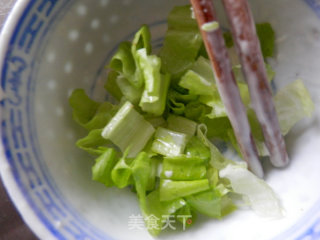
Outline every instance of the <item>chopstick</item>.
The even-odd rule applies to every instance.
[[[262,128],[266,144],[270,154],[270,160],[273,165],[277,167],[284,167],[289,163],[289,159],[286,150],[285,142],[281,133],[279,123],[274,105],[263,58],[258,37],[257,36],[253,17],[247,0],[222,0],[223,4],[227,14],[227,16],[231,26],[232,33],[241,63],[244,75],[248,84],[253,108],[257,116],[259,122]]]
[[[236,137],[242,154],[252,172],[254,172],[258,177],[263,177],[263,170],[258,156],[257,149],[252,136],[250,127],[245,107],[241,99],[238,87],[233,73],[231,64],[225,44],[221,29],[217,27],[217,18],[213,3],[209,0],[191,0],[195,16],[197,20],[208,55],[210,59],[219,92],[225,107]]]

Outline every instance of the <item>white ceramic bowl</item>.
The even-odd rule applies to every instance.
[[[151,239],[146,230],[129,230],[128,225],[129,216],[140,214],[135,195],[128,190],[109,189],[91,180],[92,159],[74,146],[75,140],[84,134],[72,120],[67,100],[72,89],[81,87],[97,99],[104,95],[101,91],[105,76],[104,67],[119,42],[131,39],[134,32],[144,23],[150,24],[154,48],[158,48],[166,28],[165,19],[172,6],[189,3],[183,0],[35,0],[19,0],[4,27],[1,39],[1,86],[5,96],[1,103],[1,131],[0,168],[3,181],[13,201],[27,223],[41,239]],[[204,239],[320,239],[320,129],[319,125],[320,83],[320,2],[316,0],[250,0],[257,22],[270,21],[277,33],[277,56],[273,63],[277,73],[275,84],[280,87],[298,78],[302,78],[310,91],[316,106],[316,112],[313,118],[298,124],[286,140],[292,161],[291,165],[283,170],[274,169],[268,171],[266,179],[279,196],[287,213],[284,219],[270,221],[258,217],[250,211],[238,211],[221,221],[202,218],[190,229],[183,232],[173,231],[162,234],[159,239]]]

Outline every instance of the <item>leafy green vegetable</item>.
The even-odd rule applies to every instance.
[[[225,43],[227,48],[230,48],[234,46],[234,44],[231,32],[227,31],[229,32],[224,32],[223,35]]]
[[[270,23],[258,23],[260,24],[256,24],[256,29],[258,37],[260,41],[260,44],[263,56],[265,58],[274,56],[275,37],[275,33]]]
[[[314,110],[314,105],[311,99],[310,95],[308,91],[301,80],[297,80],[277,92],[274,98],[275,107],[276,109],[280,125],[281,131],[283,135],[287,134],[292,127],[300,120],[305,117],[311,117]]]
[[[160,55],[152,55],[150,30],[145,24],[138,30],[131,42],[122,42],[108,65],[109,70],[107,82],[104,87],[119,103],[114,105],[106,101],[101,103],[91,100],[82,89],[75,89],[69,100],[74,120],[87,131],[87,135],[77,141],[76,146],[97,157],[92,168],[92,179],[109,187],[115,186],[119,188],[130,187],[137,195],[142,214],[149,232],[155,236],[159,234],[165,221],[173,218],[182,223],[184,229],[196,220],[196,212],[210,217],[220,219],[236,209],[233,196],[241,196],[260,215],[276,217],[281,215],[281,208],[275,195],[267,184],[247,170],[247,163],[231,161],[225,157],[211,140],[226,146],[232,145],[241,155],[236,137],[219,94],[210,62],[196,22],[191,16],[190,5],[173,8],[168,18],[168,28]],[[285,134],[303,117],[312,115],[314,107],[309,94],[300,79],[277,93],[274,99],[283,135]],[[251,106],[250,94],[240,65],[234,65],[233,69],[242,99],[246,107],[251,128],[260,156],[268,156],[261,127]],[[274,53],[274,32],[270,24],[264,23],[256,25],[264,57],[271,57]],[[233,43],[231,34],[227,32],[223,34],[227,46],[232,47]],[[269,81],[274,78],[275,73],[269,64],[265,64]],[[236,52],[233,48],[229,52]]]
[[[111,142],[109,140],[105,139],[101,136],[102,130],[103,129],[95,129],[91,131],[90,131],[88,135],[85,137],[81,139],[80,139],[76,142],[76,146],[84,150],[93,155],[99,155],[103,153],[104,152],[104,148],[102,150],[101,147],[105,147]]]
[[[193,121],[186,118],[174,115],[169,115],[168,120],[167,118],[168,125],[168,129],[178,132],[183,133],[187,135],[192,136],[195,134],[197,126],[197,123]]]
[[[138,50],[142,49],[144,49],[146,50],[146,54],[150,54],[152,49],[151,44],[151,35],[149,29],[147,25],[143,25],[140,29],[135,35],[133,40],[132,43],[131,52],[132,50],[133,56]]]
[[[172,158],[166,157],[164,158],[162,166],[162,171],[160,177],[163,179],[178,180],[176,181],[185,180],[197,180],[206,178],[206,174],[207,172],[205,162],[203,159],[198,158],[194,157],[181,156],[177,157],[170,157]]]
[[[278,199],[272,190],[264,181],[257,177],[247,169],[238,165],[230,164],[220,171],[220,177],[228,179],[231,183],[232,189],[237,193],[241,194],[250,205],[253,210],[258,214],[264,216],[274,217],[278,217],[282,216],[282,209]]]
[[[194,136],[192,137],[191,137],[186,146],[185,150],[185,154],[187,157],[194,158],[198,158],[204,160],[206,163],[209,159],[210,161],[211,154],[210,150],[198,137]]]
[[[120,75],[118,75],[115,81],[123,96],[133,104],[137,105],[139,102],[141,97],[142,89],[138,89],[130,83],[127,79]]]
[[[108,187],[113,186],[114,184],[111,178],[111,172],[113,168],[116,164],[118,160],[117,154],[115,150],[111,148],[108,148],[97,158],[95,164],[92,168],[92,179],[94,180],[102,183]]]
[[[100,105],[100,104],[90,99],[83,89],[77,89],[72,92],[72,93],[69,99],[69,103],[73,111],[72,113],[73,115],[73,119],[80,125],[86,128],[86,124],[92,119]]]
[[[132,174],[136,189],[139,199],[141,208],[146,208],[146,193],[147,191],[150,178],[152,172],[151,159],[145,152],[141,152],[136,158],[133,163],[132,166]]]
[[[160,52],[160,56],[163,64],[162,67],[162,71],[170,73],[175,78],[180,77],[193,63],[198,55],[202,43],[202,39],[195,20],[191,18],[191,13],[190,6],[188,5],[186,6],[181,6],[173,8],[169,15],[168,20],[168,28],[167,32],[165,36],[163,47]]]
[[[135,75],[136,67],[134,59],[131,52],[131,43],[129,42],[122,42],[119,46],[119,47],[116,53],[111,60],[108,67],[120,74],[129,81],[131,85],[135,86],[137,88],[141,87],[141,84],[140,79],[137,80]]]
[[[114,167],[111,172],[111,176],[112,180],[117,187],[119,188],[123,188],[127,186],[132,183],[131,179],[132,173],[132,169],[130,165],[132,163],[133,159],[127,158],[127,153],[124,153],[122,157],[119,160]]]
[[[117,100],[120,101],[123,96],[122,92],[118,85],[117,80],[117,79],[119,75],[118,71],[110,70],[108,74],[107,80],[104,86],[105,90],[110,94]]]
[[[160,201],[160,194],[159,189],[150,193],[147,197],[147,207],[144,209],[142,209],[146,216],[145,220],[148,231],[154,236],[156,236],[161,232],[163,224],[165,223],[167,219],[180,209],[185,206],[187,205],[187,204],[183,198],[178,198],[173,200],[167,201]]]
[[[189,181],[175,181],[169,180],[165,179],[167,180],[160,180],[160,201],[166,201],[173,200],[177,198],[183,197],[203,191],[209,189],[209,184],[208,179],[195,180]]]
[[[154,55],[148,57],[145,49],[140,49],[137,53],[139,65],[142,70],[143,75],[145,80],[145,87],[139,105],[142,109],[144,111],[151,114],[158,116],[162,115],[165,109],[166,98],[170,81],[170,75],[168,74],[164,75],[160,73],[161,62],[160,58]]]
[[[151,148],[153,152],[160,154],[164,156],[178,156],[183,153],[185,147],[187,142],[187,135],[182,133],[175,132],[164,128],[159,127],[156,132],[155,134],[154,141]]]
[[[130,102],[126,102],[119,110],[116,114],[110,121],[104,129],[102,133],[103,138],[110,140],[122,150],[122,152],[129,148],[128,156],[133,157],[137,155],[145,146],[148,141],[154,133],[154,129],[152,125],[148,122],[135,110],[133,106]]]
[[[203,192],[193,195],[191,195],[187,197],[186,198],[187,203],[193,208],[199,212],[210,217],[217,218],[221,218],[222,216],[222,210],[221,197],[219,194],[212,190],[208,190],[208,191]]]

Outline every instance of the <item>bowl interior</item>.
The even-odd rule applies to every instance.
[[[2,125],[6,154],[12,171],[31,208],[53,235],[63,238],[78,236],[94,239],[151,239],[146,230],[129,230],[128,225],[129,217],[140,213],[135,194],[126,189],[107,188],[91,180],[92,157],[76,148],[74,142],[85,134],[73,121],[68,101],[68,97],[74,88],[83,88],[97,100],[106,98],[103,86],[107,76],[104,67],[121,41],[130,40],[137,29],[143,24],[151,25],[152,41],[155,51],[160,47],[166,28],[166,17],[173,6],[187,4],[185,0],[165,1],[121,0],[117,1],[101,0],[97,1],[81,0],[67,1],[30,1],[24,17],[16,31],[16,39],[12,37],[11,47],[7,53],[3,72],[2,87],[9,97],[2,102]],[[320,181],[318,171],[320,164],[317,147],[320,146],[319,107],[313,118],[298,124],[287,138],[288,149],[292,162],[285,170],[270,169],[266,163],[267,173],[266,179],[279,196],[287,213],[285,218],[272,221],[260,218],[250,211],[242,210],[236,212],[222,221],[211,220],[201,216],[193,228],[184,231],[168,231],[161,235],[159,239],[211,239],[213,235],[217,239],[283,239],[301,235],[314,223],[315,212],[320,213],[319,206],[320,191],[316,184]],[[276,70],[275,84],[279,88],[299,78],[303,79],[317,107],[320,102],[320,89],[318,59],[320,55],[320,20],[307,1],[293,0],[250,0],[256,22],[269,21],[275,29],[277,37],[277,57],[269,61]],[[13,73],[19,73],[20,83],[17,91],[13,91],[13,86],[9,80],[18,77]],[[218,8],[223,25],[227,27],[220,4]],[[34,35],[26,30],[29,26],[40,34]],[[31,20],[34,15],[38,16],[32,24]],[[39,21],[43,21],[42,28]]]

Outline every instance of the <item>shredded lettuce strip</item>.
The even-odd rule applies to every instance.
[[[212,70],[195,20],[191,18],[190,6],[174,7],[169,15],[167,32],[164,39],[164,43],[159,55],[152,55],[150,30],[144,25],[138,30],[132,41],[121,43],[107,67],[109,71],[105,88],[120,104],[114,105],[108,102],[96,102],[86,95],[85,90],[75,89],[69,99],[74,120],[87,131],[87,135],[78,140],[76,145],[96,157],[92,170],[92,179],[108,187],[131,188],[137,195],[146,226],[151,235],[156,236],[160,233],[164,223],[168,218],[173,217],[184,226],[189,226],[181,214],[195,222],[197,213],[220,219],[237,209],[231,196],[237,193],[258,214],[269,217],[279,217],[282,213],[281,205],[274,192],[265,182],[249,172],[245,162],[235,162],[226,158],[211,140],[218,139],[231,144],[239,151],[238,144],[218,92]],[[312,114],[314,107],[309,93],[301,80],[297,80],[278,92],[274,98],[282,133],[286,134],[301,119]],[[248,89],[243,77],[240,65],[234,65],[233,69],[242,99],[246,107],[253,135],[261,156],[269,156],[265,146],[262,131],[254,112],[251,108],[251,102]],[[261,47],[265,58],[272,57],[274,53],[274,31],[269,23],[256,24]],[[233,47],[232,36],[225,32],[224,36],[228,47]],[[276,75],[270,65],[266,64],[269,81]]]

